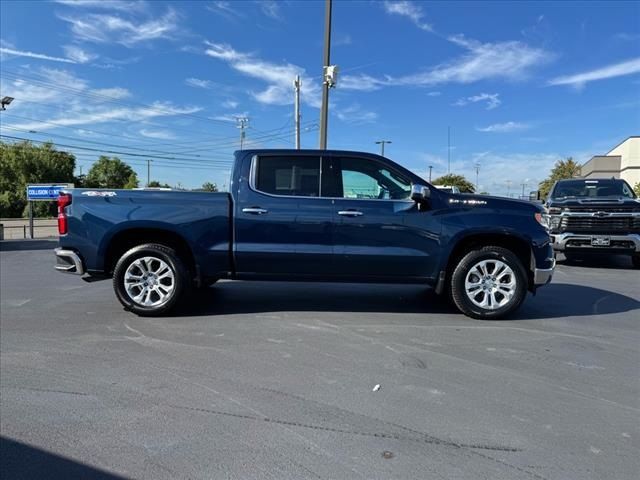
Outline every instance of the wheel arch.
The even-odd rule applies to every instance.
[[[104,273],[111,274],[119,258],[127,251],[136,246],[148,243],[153,243],[165,245],[175,250],[178,256],[183,260],[191,275],[197,277],[199,268],[192,250],[186,239],[178,233],[170,229],[158,227],[133,227],[118,231],[106,242],[103,248],[104,256]]]
[[[504,248],[512,251],[521,262],[527,274],[528,289],[531,290],[533,283],[533,274],[532,265],[533,259],[530,241],[523,237],[514,233],[502,232],[478,232],[469,234],[459,238],[455,241],[440,269],[440,275],[439,284],[442,283],[442,288],[447,285],[450,279],[454,268],[466,253],[477,248],[488,246],[495,246]]]

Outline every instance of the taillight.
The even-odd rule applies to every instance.
[[[58,230],[60,235],[66,234],[68,230],[68,226],[66,213],[65,208],[72,203],[72,194],[60,193],[58,197],[57,206],[58,204]]]

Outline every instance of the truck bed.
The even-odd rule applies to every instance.
[[[228,272],[231,268],[231,196],[227,193],[132,190],[86,189],[70,189],[63,192],[72,194],[72,202],[68,210],[68,234],[60,237],[60,247],[72,247],[80,253],[89,272],[102,272],[109,268],[109,249],[117,242],[118,236],[130,235],[135,230],[153,240],[152,230],[170,232],[184,240],[191,248],[197,264],[206,266],[207,271],[200,273],[204,276],[215,276],[220,272]]]

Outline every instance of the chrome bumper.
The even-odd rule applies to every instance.
[[[81,275],[85,273],[84,267],[81,258],[73,251],[59,247],[55,249],[56,261],[55,269],[59,271]]]
[[[550,234],[555,239],[552,245],[554,250],[559,251],[564,251],[567,246],[567,241],[576,240],[590,241],[592,237],[598,235],[566,233],[559,234]],[[625,235],[601,235],[607,237],[612,241],[622,241],[633,242],[635,252],[640,252],[640,234],[627,234]],[[596,249],[617,248],[615,247],[602,247],[580,246],[570,247],[571,249],[587,251],[592,248]]]
[[[550,282],[552,278],[555,268],[556,262],[555,257],[552,261],[552,265],[551,268],[545,269],[534,268],[534,285],[539,286],[544,285]]]

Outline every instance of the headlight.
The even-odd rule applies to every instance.
[[[536,221],[541,224],[544,228],[548,230],[550,229],[549,222],[549,215],[544,214],[540,213],[535,213],[534,217],[535,217]]]

